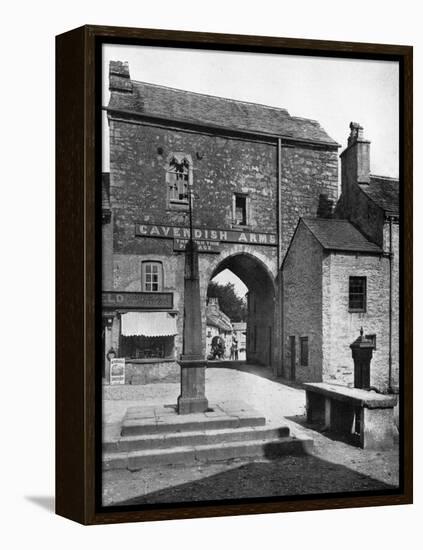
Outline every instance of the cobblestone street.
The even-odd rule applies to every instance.
[[[314,439],[313,455],[284,457],[273,460],[260,460],[248,461],[240,459],[207,464],[153,468],[147,468],[134,472],[126,470],[114,470],[103,473],[103,495],[104,505],[193,501],[286,495],[393,489],[398,483],[398,445],[391,451],[371,451],[358,448],[312,429],[305,422],[305,393],[303,389],[282,383],[272,375],[269,369],[248,365],[239,370],[228,368],[208,368],[206,372],[206,393],[210,404],[228,400],[242,399],[265,416],[268,426],[288,425],[293,435],[304,434]],[[104,386],[104,436],[108,439],[118,435],[121,421],[128,407],[139,405],[171,404],[176,402],[179,392],[179,383],[130,386]]]

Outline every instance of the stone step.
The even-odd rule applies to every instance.
[[[147,434],[147,435],[124,436],[115,441],[107,441],[103,443],[103,452],[126,452],[130,451],[141,450],[173,448],[181,446],[191,446],[216,444],[220,443],[258,440],[266,440],[280,438],[289,436],[289,429],[286,425],[276,428],[271,428],[264,426],[254,427],[205,430],[200,430],[183,432]]]
[[[137,417],[135,410],[129,410],[123,421],[121,431],[121,436],[128,436],[171,433],[175,433],[193,431],[224,429],[235,429],[239,428],[265,426],[265,417],[257,415],[257,413],[248,411],[243,412],[238,410],[222,413],[218,411],[206,413],[185,415],[168,414],[161,416]]]
[[[175,465],[179,464],[190,465],[197,463],[222,461],[237,458],[261,458],[274,459],[285,455],[302,454],[311,451],[313,443],[312,438],[302,437],[288,437],[247,441],[225,442],[221,443],[148,450],[126,452],[104,453],[103,458],[103,470],[126,469],[133,471],[148,467],[160,465]]]

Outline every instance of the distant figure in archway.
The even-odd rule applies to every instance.
[[[214,336],[211,343],[211,353],[210,357],[213,361],[214,360],[218,359],[219,360],[223,359],[225,351],[225,345],[224,341],[221,336]]]
[[[231,360],[239,360],[241,347],[244,362],[266,366],[274,366],[274,358],[279,358],[281,351],[281,341],[279,335],[275,332],[278,320],[276,308],[276,285],[274,276],[262,258],[250,252],[241,250],[225,256],[216,258],[214,268],[210,270],[209,282],[226,269],[239,278],[248,290],[247,294],[246,315],[241,319],[245,324],[246,339],[242,344],[238,341],[237,334],[232,333],[232,337],[226,342],[228,355]]]
[[[231,360],[238,360],[238,342],[236,338],[237,337],[234,337],[232,342],[231,351],[231,357],[230,355]]]

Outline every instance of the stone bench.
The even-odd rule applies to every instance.
[[[327,430],[344,434],[358,434],[360,446],[365,449],[389,449],[393,447],[395,430],[394,419],[394,408],[397,403],[397,396],[380,394],[375,392],[328,383],[305,383],[306,397],[307,420],[311,423],[321,423]]]

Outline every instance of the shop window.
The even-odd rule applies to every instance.
[[[366,277],[362,277],[351,276],[349,279],[349,312],[366,312]]]
[[[235,194],[233,200],[233,224],[239,226],[244,226],[248,225],[248,196],[240,194]]]
[[[174,352],[174,336],[144,337],[146,336],[123,336],[122,334],[120,342],[120,352],[122,356],[128,359],[156,359],[173,358]]]
[[[173,207],[187,209],[189,206],[189,190],[191,170],[191,162],[189,156],[179,153],[171,154],[166,173],[166,180],[168,191],[168,202],[170,207]]]
[[[142,290],[145,292],[158,292],[162,290],[163,275],[161,262],[149,262],[142,262]]]
[[[308,366],[309,364],[309,344],[308,337],[300,337],[300,360],[301,366]]]

